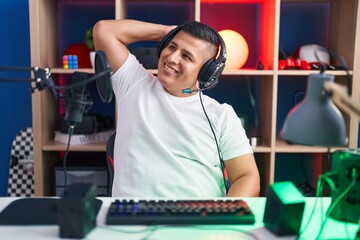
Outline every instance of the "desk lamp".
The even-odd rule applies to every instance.
[[[305,145],[322,146],[328,147],[345,145],[347,142],[345,121],[339,110],[332,101],[328,92],[324,88],[324,83],[329,84],[334,84],[334,76],[326,74],[311,74],[308,79],[306,95],[303,101],[296,105],[289,111],[280,134],[282,138],[292,143]]]
[[[319,46],[314,52],[316,58],[322,65],[320,74],[311,74],[308,79],[306,95],[303,101],[293,107],[289,112],[285,120],[280,136],[291,143],[306,145],[321,146],[329,147],[336,146],[342,146],[347,144],[346,129],[344,118],[339,110],[334,103],[344,111],[351,115],[354,114],[360,120],[360,104],[354,101],[350,97],[347,88],[334,82],[334,75],[324,74],[326,66],[320,59],[318,55],[318,51],[324,51],[335,57],[347,72],[348,82],[350,86],[350,76],[347,64],[345,60],[334,52]]]
[[[334,76],[322,73],[318,74],[311,74],[308,79],[307,91],[304,100],[295,106],[289,111],[280,134],[281,137],[289,142],[303,145],[324,146],[324,147],[341,146],[347,144],[346,129],[345,122],[341,113],[334,103],[344,111],[355,116],[360,120],[360,104],[352,100],[347,92],[347,88],[334,82]],[[360,150],[348,149],[336,151],[333,155],[332,173],[334,177],[336,189],[332,190],[332,203],[328,210],[327,214],[331,217],[341,221],[357,223],[360,219]],[[338,59],[347,71],[347,66],[343,59]],[[324,177],[320,175],[320,180]]]

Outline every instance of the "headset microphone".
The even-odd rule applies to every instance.
[[[199,92],[210,89],[212,87],[209,87],[200,89],[195,89],[187,88],[182,90],[182,93],[185,94],[190,94],[194,92]]]

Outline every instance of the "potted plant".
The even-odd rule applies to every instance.
[[[89,28],[86,33],[86,44],[90,51],[90,61],[93,68],[94,68],[95,55],[96,51],[95,53],[95,48],[93,38],[93,32],[92,28]]]

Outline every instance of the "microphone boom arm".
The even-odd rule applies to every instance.
[[[75,89],[96,80],[97,85],[99,94],[102,100],[106,102],[110,102],[112,94],[112,90],[111,86],[110,77],[112,73],[108,65],[107,59],[105,53],[102,51],[97,51],[95,62],[95,75],[86,79],[81,82],[76,83],[64,86],[55,85],[54,81],[51,76],[50,68],[28,67],[0,67],[0,71],[32,71],[35,78],[14,78],[6,79],[0,78],[0,82],[34,82],[36,86],[31,88],[32,94],[37,89],[40,91],[46,88],[48,88],[54,99],[58,101],[60,93],[59,95],[56,90],[60,91],[63,90],[63,91]],[[106,84],[105,90],[107,91],[107,96],[104,97],[100,89],[105,87],[99,87],[99,82],[105,82]]]
[[[36,66],[34,67],[0,67],[0,71],[30,71],[34,73],[35,78],[10,78],[8,79],[0,78],[0,82],[13,82],[17,83],[22,82],[33,82],[35,83],[35,87],[31,88],[32,93],[37,89],[40,91],[48,87],[55,99],[57,99],[56,93],[50,88],[55,85],[51,77],[51,73],[50,68],[40,68]]]

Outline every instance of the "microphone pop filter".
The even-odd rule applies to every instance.
[[[107,74],[103,74],[102,76],[97,78],[96,81],[97,89],[100,97],[103,102],[108,103],[112,100],[113,94],[112,86],[111,81],[111,70],[108,63],[107,58],[105,54],[102,50],[98,50],[100,51],[96,51],[95,60],[95,74],[97,75],[105,72],[109,72]]]

